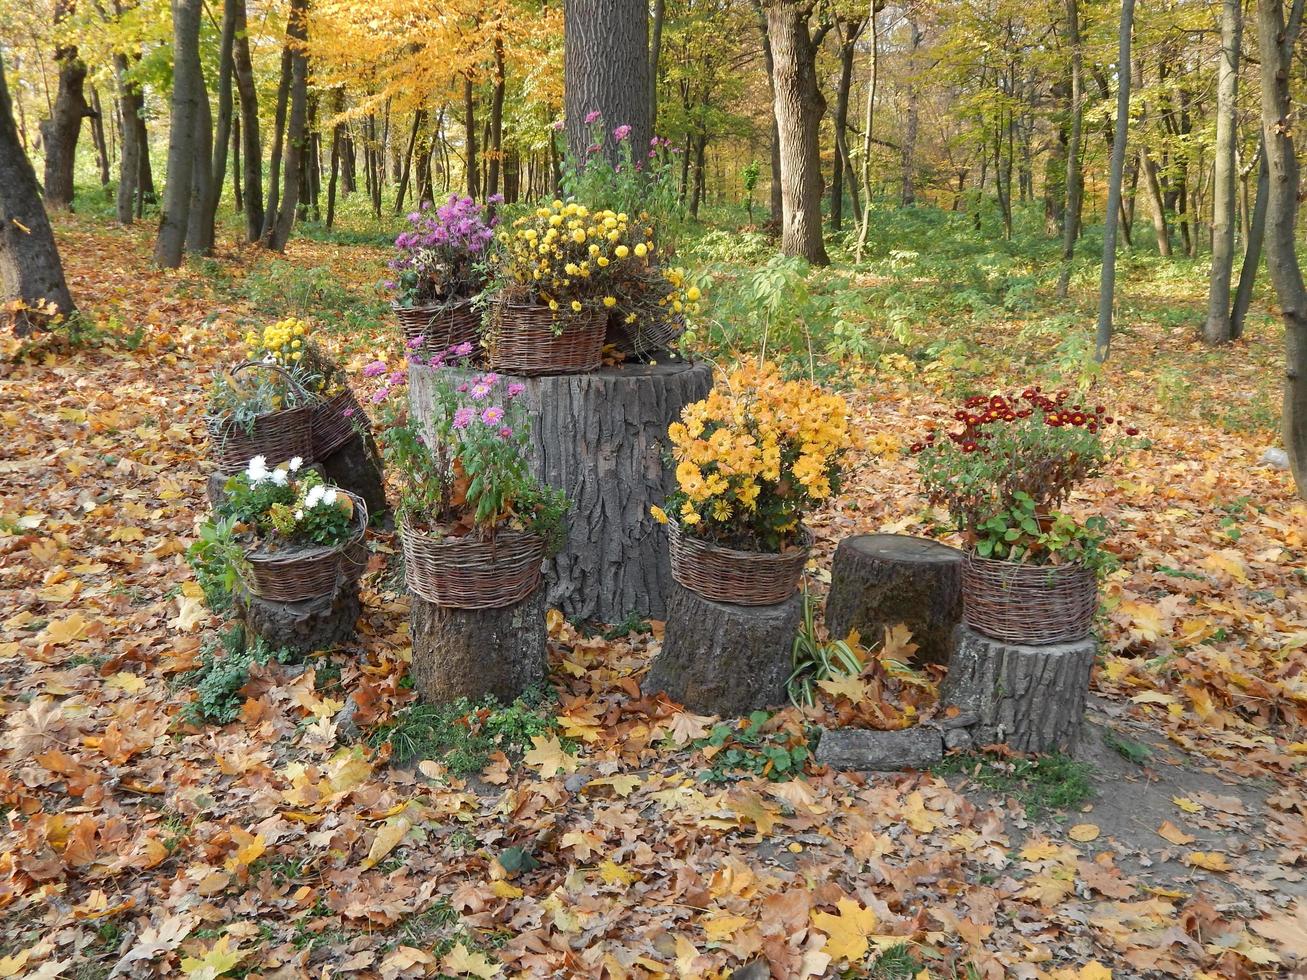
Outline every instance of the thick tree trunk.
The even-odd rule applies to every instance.
[[[54,312],[68,315],[75,310],[41,196],[35,172],[20,142],[4,72],[3,52],[0,52],[0,300],[7,302],[18,300],[35,310],[53,304]],[[27,333],[46,318],[21,309],[13,315],[12,328],[19,333]]]
[[[815,62],[817,51],[808,25],[809,9],[792,0],[765,0],[764,6],[775,67],[774,111],[778,127],[782,194],[782,251],[788,255],[801,257],[816,265],[830,264],[823,243],[821,212],[822,182],[820,159],[820,123],[826,107],[818,82]]]
[[[1307,500],[1307,290],[1296,252],[1295,228],[1298,208],[1299,166],[1296,153],[1290,89],[1292,58],[1302,20],[1303,0],[1294,0],[1286,23],[1282,0],[1258,0],[1258,33],[1263,135],[1269,179],[1266,246],[1268,271],[1275,290],[1286,332],[1286,364],[1282,411],[1282,435],[1298,494]]]
[[[197,79],[195,134],[192,183],[192,196],[188,214],[186,249],[192,254],[205,255],[212,253],[214,241],[214,214],[209,206],[221,192],[212,187],[211,157],[213,153],[213,141],[211,108],[207,91],[201,74]]]
[[[306,138],[307,98],[307,55],[302,45],[307,39],[307,12],[308,0],[291,0],[287,26],[287,48],[290,54],[290,108],[283,164],[284,186],[276,218],[264,240],[266,247],[277,252],[284,251],[292,230],[301,191],[303,160]]]
[[[1247,313],[1250,305],[1257,272],[1261,259],[1265,235],[1269,190],[1269,173],[1263,144],[1259,144],[1257,161],[1258,177],[1255,202],[1253,206],[1245,241],[1245,248],[1238,285],[1233,302],[1230,316],[1232,340],[1242,336]]]
[[[1236,193],[1237,91],[1242,29],[1242,0],[1223,0],[1221,20],[1221,49],[1218,70],[1218,97],[1214,170],[1212,240],[1212,262],[1209,291],[1209,308],[1203,331],[1205,340],[1212,344],[1224,344],[1233,340],[1230,313],[1230,295],[1233,266],[1237,198]]]
[[[1117,117],[1111,155],[1108,192],[1105,219],[1102,273],[1095,343],[1095,359],[1101,363],[1110,355],[1115,278],[1116,246],[1128,125],[1130,97],[1130,72],[1118,71]],[[1131,65],[1130,50],[1135,0],[1122,0],[1119,40],[1118,66]]]
[[[84,87],[87,70],[75,46],[58,46],[54,56],[58,71],[58,87],[50,118],[41,121],[40,129],[45,157],[44,192],[46,206],[55,209],[71,208],[74,194],[74,171],[77,145],[82,118],[91,112],[84,95]],[[57,26],[72,13],[73,0],[57,0],[53,20]]]
[[[1170,259],[1172,252],[1164,200],[1156,166],[1147,149],[1143,148],[1140,152],[1140,166],[1144,179],[1144,187],[1150,206],[1159,256]]]
[[[142,100],[140,94],[126,78],[129,65],[126,55],[114,54],[114,63],[118,92],[119,125],[122,141],[122,148],[119,164],[119,180],[116,197],[116,218],[121,225],[129,225],[133,222],[140,169],[140,157],[142,150],[137,120],[142,108]]]
[[[663,644],[642,686],[646,694],[664,693],[693,712],[730,718],[745,716],[755,710],[779,707],[787,702],[786,683],[792,669],[792,647],[802,618],[803,600],[799,591],[785,602],[771,606],[737,606],[709,600],[679,585],[674,585],[668,608]]]
[[[236,30],[233,51],[233,67],[240,108],[240,123],[245,161],[244,190],[246,241],[257,242],[262,232],[264,213],[262,181],[262,155],[257,96],[246,27],[246,5],[244,0],[235,0]]]
[[[163,268],[177,268],[181,263],[188,225],[195,167],[197,125],[200,116],[199,99],[202,83],[199,47],[199,35],[202,0],[173,0],[173,45],[174,63],[168,159],[168,177],[164,193],[163,212],[156,241],[154,259]]]
[[[514,606],[479,610],[445,608],[414,595],[410,597],[411,672],[415,689],[424,703],[443,704],[465,697],[476,701],[490,695],[507,705],[530,688],[542,684],[546,675],[547,632],[545,616],[547,605],[542,589]]]
[[[138,133],[138,144],[140,148],[140,167],[137,183],[137,196],[136,215],[138,219],[143,218],[145,204],[152,204],[159,200],[154,182],[150,150],[149,134],[143,112],[144,103],[142,98],[138,104],[142,111],[137,113],[135,120]]]
[[[641,151],[648,146],[651,137],[648,8],[646,0],[564,0],[564,111],[568,146],[573,159],[582,162],[591,139],[590,126],[584,121],[588,113],[599,111],[604,127],[603,151],[615,166],[619,161],[618,144],[611,132],[618,126],[629,125],[631,145]]]
[[[1056,288],[1056,294],[1060,299],[1067,296],[1072,265],[1080,232],[1083,204],[1083,176],[1081,162],[1083,123],[1083,70],[1078,8],[1078,0],[1065,0],[1067,19],[1067,41],[1071,52],[1070,95],[1065,187],[1066,202],[1062,225],[1063,242],[1062,255],[1062,266]]]
[[[831,573],[831,586],[825,609],[825,624],[832,639],[842,639],[855,629],[868,649],[881,642],[885,629],[904,624],[911,630],[913,642],[918,646],[917,659],[924,663],[945,664],[949,657],[954,629],[961,620],[961,551],[938,542],[904,535],[876,534],[844,538],[837,547]]]

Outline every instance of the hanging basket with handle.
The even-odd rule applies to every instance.
[[[313,440],[312,431],[315,400],[293,376],[279,365],[257,361],[246,361],[233,368],[231,374],[234,379],[242,372],[253,367],[270,370],[280,375],[300,404],[259,415],[246,425],[228,416],[206,416],[205,421],[210,443],[210,455],[222,474],[231,475],[242,471],[254,456],[264,456],[271,467],[299,456],[306,462],[313,460]]]
[[[367,507],[363,499],[352,493],[338,489],[338,493],[346,495],[351,501],[356,530],[349,540],[336,546],[291,547],[270,552],[255,548],[247,550],[240,568],[242,581],[250,593],[266,600],[280,602],[298,602],[332,594],[343,584],[357,579],[365,569],[368,555],[364,537],[368,521]]]

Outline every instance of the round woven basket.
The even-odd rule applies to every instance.
[[[313,436],[312,432],[314,408],[311,396],[281,366],[247,361],[234,367],[231,372],[233,377],[252,367],[268,369],[280,374],[297,393],[304,404],[256,416],[248,427],[228,417],[206,416],[205,423],[210,442],[210,456],[224,475],[231,475],[242,471],[253,457],[263,455],[271,467],[298,456],[307,461],[313,458]]]
[[[1078,640],[1090,634],[1098,600],[1097,580],[1094,571],[1081,565],[1039,566],[983,558],[972,552],[963,561],[962,576],[963,618],[970,628],[992,638],[1027,645],[1045,645]]]
[[[683,317],[674,315],[651,321],[642,320],[632,325],[626,325],[619,320],[609,325],[605,343],[628,357],[648,358],[671,350],[687,329]]]
[[[406,519],[402,524],[402,547],[408,588],[422,599],[442,606],[467,609],[497,608],[512,605],[531,595],[539,586],[546,542],[538,535],[521,532],[498,532],[491,541],[468,537],[441,537],[416,530]]]
[[[420,336],[424,338],[423,347],[429,352],[441,352],[463,343],[477,344],[481,331],[482,319],[480,311],[475,308],[471,298],[447,305],[436,305],[406,308],[394,305],[392,307],[402,327],[406,342]]]
[[[802,545],[782,553],[744,551],[718,546],[686,536],[676,522],[669,522],[668,528],[672,576],[679,584],[710,600],[739,605],[774,605],[785,601],[795,592],[811,551],[812,541],[810,533],[804,528]]]
[[[317,546],[288,548],[269,553],[255,549],[247,550],[240,571],[243,583],[251,593],[266,600],[280,602],[299,602],[334,593],[340,585],[358,578],[366,567],[368,552],[363,540],[369,518],[366,503],[356,495],[343,490],[337,491],[348,495],[353,503],[356,528],[354,535],[345,543],[332,547]]]
[[[338,394],[313,405],[311,423],[312,447],[311,460],[321,461],[349,440],[357,431],[368,426],[368,418],[351,389],[347,387]]]
[[[494,303],[491,327],[487,337],[487,347],[491,366],[506,373],[518,375],[536,375],[582,373],[595,370],[602,365],[602,352],[607,325],[607,313],[602,310],[584,310],[579,313],[551,311],[546,305],[516,304],[500,300]],[[561,327],[561,333],[555,333],[555,327]]]

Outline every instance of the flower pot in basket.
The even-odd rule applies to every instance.
[[[774,605],[786,601],[795,592],[812,548],[812,536],[804,528],[801,545],[780,553],[745,551],[722,547],[687,536],[676,522],[668,522],[668,527],[672,576],[679,584],[710,600],[737,605]]]
[[[256,547],[246,551],[241,570],[242,581],[250,593],[268,601],[283,602],[301,602],[334,593],[340,585],[358,578],[366,568],[367,554],[364,536],[368,521],[367,506],[361,498],[346,491],[338,491],[348,495],[354,507],[355,533],[348,541],[336,546],[298,546],[269,551]]]
[[[629,357],[651,357],[671,350],[687,329],[684,318],[678,315],[672,315],[652,320],[641,320],[634,324],[625,324],[620,316],[615,316],[609,323],[605,343],[612,346],[619,352]]]
[[[491,367],[508,374],[532,375],[582,373],[595,370],[602,365],[602,352],[608,318],[605,310],[584,309],[580,312],[552,311],[546,306],[537,304],[518,304],[498,299],[494,306],[487,346]]]
[[[258,362],[245,362],[232,369],[233,377],[251,367],[270,369],[282,375],[299,396],[301,405],[258,415],[247,425],[228,417],[209,416],[204,419],[210,442],[210,455],[222,474],[231,475],[240,472],[254,456],[263,456],[273,465],[298,457],[313,459],[313,408],[310,395],[280,366]]]
[[[531,595],[539,586],[546,541],[537,534],[501,530],[491,539],[483,540],[473,536],[450,537],[424,532],[406,520],[402,523],[402,546],[407,583],[410,590],[423,599],[441,606],[468,609],[487,609],[514,605]]]
[[[991,638],[1026,645],[1046,645],[1080,640],[1090,633],[1098,600],[1097,579],[1093,570],[1080,564],[1041,566],[989,559],[970,552],[965,558],[962,570],[963,619],[971,629]]]
[[[323,460],[347,442],[359,429],[367,426],[368,420],[352,390],[346,387],[339,393],[312,406],[312,452],[306,457],[318,461]]]
[[[406,341],[411,341],[418,337],[424,337],[423,346],[430,352],[441,352],[464,343],[477,344],[481,333],[481,314],[470,298],[446,304],[409,307],[392,305],[403,330]]]

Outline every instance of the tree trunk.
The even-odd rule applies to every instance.
[[[1230,298],[1237,202],[1236,190],[1237,90],[1242,28],[1242,0],[1223,0],[1221,22],[1221,49],[1218,70],[1218,104],[1217,108],[1212,236],[1212,263],[1209,292],[1209,308],[1203,332],[1205,340],[1212,344],[1224,344],[1233,340],[1230,313]]]
[[[111,179],[109,150],[106,140],[103,114],[97,89],[91,85],[91,111],[89,112],[93,141],[96,149],[97,161],[101,186],[109,185]]]
[[[809,28],[808,9],[791,0],[764,0],[768,32],[775,64],[775,89],[774,110],[778,126],[782,195],[782,251],[788,255],[801,257],[816,265],[829,265],[822,237],[821,203],[820,126],[826,105],[818,83],[815,60],[817,52]]]
[[[125,54],[117,53],[113,56],[118,91],[119,123],[122,140],[122,150],[119,163],[119,180],[116,197],[116,218],[121,225],[130,225],[133,221],[140,168],[141,143],[137,120],[142,107],[141,95],[127,79],[128,60]]]
[[[58,87],[50,118],[41,121],[40,129],[45,157],[44,192],[46,206],[55,209],[71,208],[74,194],[74,171],[77,145],[82,118],[92,112],[84,97],[84,87],[87,70],[75,46],[62,45],[56,48],[54,57],[58,70]],[[54,22],[56,27],[73,12],[72,0],[57,0],[54,12]]]
[[[662,44],[662,37],[665,18],[665,0],[653,0],[652,22],[650,30],[651,36],[649,60],[649,116],[650,136],[657,132],[658,73]]]
[[[1269,180],[1266,245],[1268,272],[1276,293],[1286,332],[1286,364],[1282,409],[1282,435],[1298,494],[1307,500],[1307,290],[1296,252],[1295,230],[1298,207],[1299,169],[1295,146],[1290,88],[1293,53],[1301,24],[1303,0],[1294,0],[1286,24],[1282,0],[1258,0],[1258,34],[1263,136]]]
[[[172,0],[174,69],[168,156],[168,176],[164,192],[163,212],[156,241],[154,259],[163,268],[177,268],[181,263],[188,225],[195,167],[197,125],[200,117],[199,99],[202,83],[199,43],[201,0]]]
[[[188,210],[186,248],[191,254],[206,255],[212,252],[215,234],[213,212],[209,206],[221,192],[212,187],[211,157],[214,153],[211,108],[202,73],[195,80],[197,91],[195,102],[196,110],[191,203]]]
[[[466,191],[468,198],[477,199],[479,188],[477,157],[477,139],[475,121],[475,107],[473,82],[470,74],[464,77],[464,124]]]
[[[915,153],[919,123],[919,116],[915,84],[910,81],[905,90],[906,108],[904,114],[904,127],[901,149],[901,173],[900,206],[907,207],[915,205]],[[913,56],[920,45],[923,36],[915,23],[908,19],[909,39],[909,57]]]
[[[403,213],[403,208],[411,173],[413,157],[418,138],[419,131],[425,119],[425,110],[417,109],[414,113],[413,124],[404,159],[396,196],[395,212],[397,216]]]
[[[246,240],[251,243],[259,240],[262,232],[264,209],[262,181],[262,154],[257,97],[247,33],[246,0],[233,0],[235,5],[236,27],[233,50],[233,67],[240,108],[240,123],[245,161],[244,190]]]
[[[568,145],[573,161],[583,161],[591,139],[590,125],[584,121],[588,113],[599,111],[604,130],[603,151],[614,166],[619,162],[618,143],[612,134],[615,127],[629,124],[631,145],[641,152],[649,146],[651,134],[648,18],[647,0],[564,0],[564,114]]]
[[[766,14],[762,6],[762,0],[753,0],[756,19],[761,36],[765,68],[768,82],[771,101],[770,166],[771,179],[769,190],[770,222],[779,227],[783,218],[783,202],[781,173],[779,128],[775,110],[776,89],[775,84],[775,67],[774,54],[769,34]]]
[[[1095,359],[1100,363],[1106,360],[1110,353],[1115,276],[1116,246],[1128,125],[1130,90],[1130,71],[1118,71],[1117,117],[1111,155],[1104,235],[1102,277],[1101,281],[1095,343]],[[1131,64],[1130,52],[1135,0],[1122,0],[1119,42],[1118,66],[1127,66]]]
[[[268,157],[268,184],[259,240],[267,243],[274,234],[281,193],[281,173],[286,127],[286,119],[290,95],[293,60],[289,46],[284,44],[281,57],[281,64],[275,109],[271,148]]]
[[[338,174],[342,160],[342,154],[346,137],[345,124],[338,119],[333,126],[333,133],[328,184],[326,224],[327,229],[332,229],[334,222]],[[343,88],[336,88],[333,93],[333,112],[338,115],[344,110],[344,95]]]
[[[502,145],[503,111],[505,92],[505,61],[502,37],[496,36],[494,47],[495,55],[495,69],[490,118],[490,155],[486,186],[486,198],[500,194],[500,177],[502,169]]]
[[[704,196],[705,188],[705,158],[707,138],[706,133],[699,133],[693,141],[694,169],[694,177],[690,211],[691,215],[698,219],[700,206]]]
[[[861,34],[864,22],[855,19],[847,23],[847,33],[841,37],[839,46],[840,68],[836,105],[833,121],[835,149],[830,200],[830,223],[832,230],[840,231],[843,217],[843,203],[845,175],[856,199],[856,186],[854,173],[847,150],[847,130],[849,102],[857,40]]]
[[[233,119],[231,139],[233,204],[235,212],[239,214],[244,214],[244,203],[242,182],[240,116],[238,116]]]
[[[53,312],[69,315],[75,312],[33,167],[20,142],[4,71],[3,54],[0,50],[0,298],[7,302],[20,301],[33,310],[53,308]],[[13,314],[12,327],[16,333],[23,334],[40,325],[47,317],[21,308]]]
[[[349,580],[330,594],[299,602],[277,602],[248,594],[239,588],[233,596],[236,613],[248,633],[260,638],[272,649],[287,649],[301,656],[336,648],[354,637],[362,607],[358,582]]]
[[[1161,188],[1156,166],[1146,148],[1140,150],[1140,165],[1144,179],[1145,192],[1149,200],[1159,256],[1170,259],[1172,252],[1169,235],[1169,229],[1165,211],[1165,203]]]
[[[1065,186],[1066,201],[1062,229],[1063,236],[1062,263],[1055,294],[1061,299],[1067,296],[1076,244],[1079,238],[1083,205],[1083,176],[1081,164],[1081,149],[1083,129],[1083,72],[1078,10],[1078,0],[1065,0],[1067,19],[1067,39],[1071,54],[1071,74],[1068,135]]]
[[[1266,160],[1264,144],[1259,143],[1257,162],[1258,172],[1257,190],[1245,242],[1245,248],[1238,286],[1235,295],[1230,316],[1232,340],[1242,337],[1247,313],[1250,305],[1257,272],[1261,259],[1265,234],[1269,191],[1269,172]]]
[[[269,234],[265,236],[265,244],[269,249],[280,252],[284,251],[292,229],[301,188],[303,157],[305,145],[307,109],[307,55],[302,45],[307,39],[307,12],[308,0],[291,0],[287,26],[287,49],[290,54],[291,67],[290,90],[290,109],[283,164],[284,187],[275,221]]]
[[[210,186],[204,207],[204,223],[208,230],[210,248],[213,242],[213,227],[224,189],[233,120],[233,85],[235,34],[244,0],[224,0],[222,28],[220,38],[216,125],[213,138]]]
[[[860,263],[869,232],[873,191],[872,183],[871,154],[879,73],[879,38],[877,15],[886,0],[868,0],[868,16],[867,21],[870,34],[868,79],[864,117],[861,184],[864,197],[864,209],[861,213],[859,232],[855,253],[855,261]],[[961,189],[962,180],[961,176],[958,183]]]

